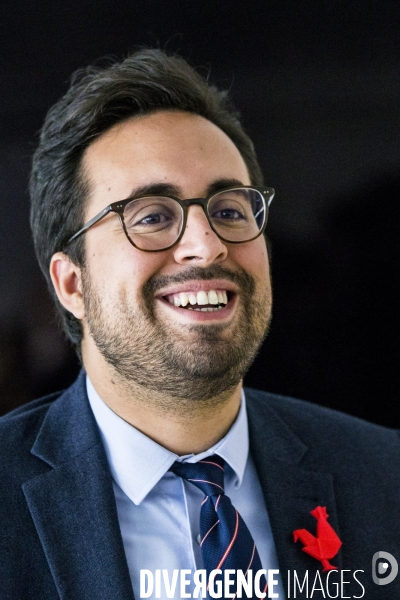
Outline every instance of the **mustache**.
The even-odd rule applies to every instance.
[[[212,265],[206,268],[196,267],[190,267],[183,271],[174,275],[152,275],[143,287],[143,295],[147,298],[151,298],[160,290],[172,284],[180,284],[194,279],[201,280],[226,279],[236,284],[246,296],[251,297],[255,291],[255,279],[242,268],[235,270],[219,265]]]

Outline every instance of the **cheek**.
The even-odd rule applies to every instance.
[[[270,289],[270,274],[268,254],[265,241],[263,237],[261,237],[247,244],[239,245],[236,249],[237,254],[236,261],[239,265],[255,279],[258,284],[264,288]]]
[[[124,238],[121,242],[115,239],[109,243],[105,240],[96,246],[88,244],[87,251],[87,266],[93,281],[99,290],[106,296],[110,296],[139,297],[141,289],[151,276],[162,268],[165,258],[159,253],[146,253],[136,249]]]

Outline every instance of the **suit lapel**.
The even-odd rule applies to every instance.
[[[304,466],[308,449],[293,431],[280,418],[265,400],[265,396],[261,399],[258,393],[252,390],[245,390],[248,401],[248,411],[251,454],[258,473],[266,504],[276,547],[282,580],[286,586],[288,570],[293,578],[293,570],[302,581],[307,569],[312,582],[318,569],[324,579],[321,563],[302,551],[303,544],[299,541],[294,543],[293,530],[305,528],[311,533],[316,534],[316,520],[308,513],[318,505],[327,507],[329,522],[340,537],[332,476],[328,473],[322,473],[309,470]],[[338,569],[342,569],[341,552],[331,561]]]
[[[61,599],[97,600],[102,597],[117,600],[133,599],[133,593],[120,532],[111,478],[99,432],[86,397],[84,373],[77,382],[52,405],[47,414],[32,450],[33,454],[47,463],[51,468],[46,472],[26,482],[23,486],[25,496]]]

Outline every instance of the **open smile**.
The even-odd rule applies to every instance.
[[[213,282],[209,281],[188,282],[186,285],[182,284],[166,291],[168,293],[162,293],[157,297],[161,301],[182,314],[190,312],[194,317],[196,312],[199,318],[200,314],[208,320],[218,316],[218,318],[224,318],[228,316],[236,303],[237,295],[236,285],[214,280]],[[207,315],[204,313],[214,313]]]
[[[206,291],[202,290],[198,291],[188,290],[173,294],[169,294],[163,297],[164,300],[176,307],[181,307],[190,310],[209,312],[220,311],[227,305],[229,300],[233,293],[226,290],[214,289]]]

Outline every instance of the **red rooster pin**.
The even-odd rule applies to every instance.
[[[328,515],[325,507],[318,506],[309,513],[317,519],[317,531],[315,536],[305,529],[298,529],[293,532],[295,543],[298,539],[304,544],[303,551],[320,561],[323,567],[323,571],[336,570],[338,568],[328,563],[338,552],[342,544],[338,536],[332,527],[327,521]]]

